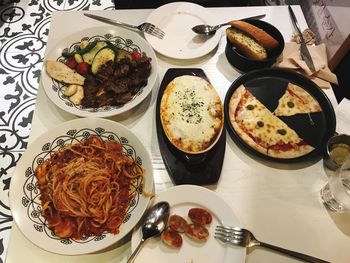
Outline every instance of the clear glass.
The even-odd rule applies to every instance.
[[[336,212],[343,212],[350,211],[350,160],[341,166],[335,173],[330,176],[327,184],[321,189],[320,194],[324,205],[330,210]]]

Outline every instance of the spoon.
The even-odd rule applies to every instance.
[[[213,26],[208,25],[204,24],[194,26],[192,29],[195,33],[200,34],[210,35],[214,34],[217,30],[223,26],[228,25],[229,25],[231,21],[229,22]],[[251,17],[249,17],[241,20],[250,19],[261,19],[266,16],[264,13],[263,15],[259,15]]]
[[[145,241],[149,238],[154,237],[160,235],[165,228],[169,217],[170,210],[170,206],[168,202],[160,202],[151,207],[147,213],[142,226],[142,237],[140,242],[137,247],[128,260],[127,263],[132,263],[136,257],[143,245]]]

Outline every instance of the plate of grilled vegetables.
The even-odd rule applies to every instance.
[[[155,54],[150,45],[140,36],[134,32],[123,28],[103,27],[97,27],[78,32],[63,39],[53,48],[46,53],[41,81],[47,96],[57,106],[63,110],[80,117],[108,117],[117,115],[125,112],[140,104],[151,93],[157,78],[157,62]]]

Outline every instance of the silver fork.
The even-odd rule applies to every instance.
[[[118,21],[103,17],[85,13],[83,14],[88,17],[99,21],[118,26],[122,26],[127,27],[133,29],[139,30],[146,33],[150,34],[157,37],[161,39],[163,39],[165,35],[164,31],[157,27],[153,24],[146,22],[141,24],[137,26]]]
[[[308,255],[293,251],[262,242],[257,240],[254,236],[249,230],[237,227],[217,226],[215,233],[215,237],[223,242],[245,247],[261,246],[262,247],[268,248],[275,251],[286,254],[295,258],[303,260],[307,262],[316,263],[330,263],[328,262]]]

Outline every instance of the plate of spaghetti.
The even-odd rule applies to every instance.
[[[10,190],[10,204],[14,219],[23,234],[36,245],[50,252],[67,255],[77,255],[95,252],[110,246],[118,241],[130,232],[142,217],[149,203],[153,188],[153,170],[149,154],[137,136],[124,126],[110,120],[95,118],[84,118],[66,122],[43,134],[30,145],[19,161],[11,181]]]

